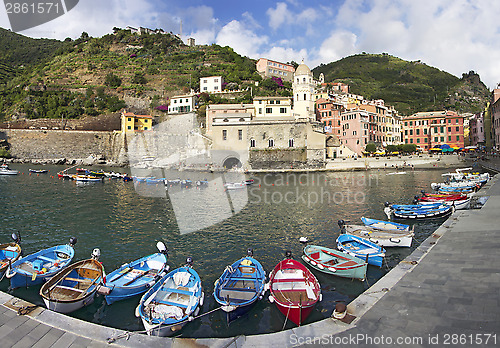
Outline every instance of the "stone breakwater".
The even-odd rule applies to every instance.
[[[7,145],[14,162],[41,164],[82,164],[86,165],[101,164],[116,166],[122,166],[128,163],[126,152],[126,140],[122,133],[109,131],[74,131],[52,130],[6,129],[0,129],[0,141]]]

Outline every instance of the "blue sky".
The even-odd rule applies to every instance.
[[[312,0],[308,1],[290,0],[219,1],[215,0],[80,0],[79,4],[68,13],[52,21],[20,33],[27,36],[63,39],[67,37],[77,38],[84,30],[92,36],[101,36],[112,31],[112,27],[141,26],[179,33],[181,19],[183,38],[194,37],[198,44],[216,44],[232,47],[240,54],[253,58],[265,57],[286,62],[303,60],[312,68],[322,63],[328,63],[356,53],[387,53],[408,60],[418,60],[460,77],[462,73],[472,70],[477,71],[490,89],[495,88],[500,81],[500,20],[500,1],[482,0]],[[0,27],[11,28],[3,8],[0,12]]]

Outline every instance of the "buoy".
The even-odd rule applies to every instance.
[[[299,242],[303,243],[307,243],[308,242],[308,238],[306,237],[300,237],[299,240]]]

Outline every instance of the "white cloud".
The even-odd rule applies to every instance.
[[[276,9],[270,8],[265,12],[269,17],[269,26],[275,30],[279,28],[282,24],[288,24],[293,23],[294,17],[288,9],[287,3],[280,2],[276,4]]]
[[[243,21],[244,21],[246,26],[253,27],[251,28],[261,29],[262,27],[252,15],[252,14],[248,12],[244,12],[242,15]]]
[[[323,41],[317,54],[316,60],[320,63],[329,63],[340,59],[343,57],[351,55],[357,53],[357,39],[356,35],[351,32],[343,30],[339,30],[331,33],[327,39]]]
[[[240,22],[234,19],[222,28],[217,35],[216,39],[216,43],[222,46],[230,46],[237,52],[242,55],[254,58],[259,58],[259,51],[260,47],[268,42],[268,36],[263,36],[259,37],[252,31],[248,29]]]
[[[271,59],[286,63],[287,62],[294,61],[300,63],[303,58],[306,63],[310,60],[309,59],[307,50],[304,48],[297,50],[290,48],[277,47],[273,47],[268,51],[262,53],[262,56]]]

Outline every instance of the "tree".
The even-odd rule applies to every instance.
[[[122,81],[120,78],[112,73],[110,73],[106,75],[105,80],[105,85],[106,85],[113,88],[118,87],[121,85]]]
[[[132,83],[135,84],[142,84],[142,85],[147,83],[147,79],[145,78],[143,73],[139,72],[136,72],[134,75],[133,79],[132,77]]]
[[[375,143],[368,143],[365,148],[365,151],[370,153],[374,153],[377,149],[377,145],[376,147]]]

